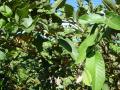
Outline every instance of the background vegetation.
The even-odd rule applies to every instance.
[[[103,5],[93,6],[92,0],[77,0],[79,6],[77,10],[74,10],[73,6],[66,4],[66,0],[55,0],[51,6],[50,0],[1,0],[0,5],[0,90],[53,90],[120,90],[120,28],[120,0],[103,0]],[[84,2],[88,3],[85,6]]]

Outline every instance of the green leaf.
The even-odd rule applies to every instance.
[[[17,13],[15,13],[15,20],[18,25],[19,23],[19,17]]]
[[[30,27],[33,22],[33,20],[31,16],[27,17],[29,18],[23,18],[22,21],[22,25],[27,28]]]
[[[0,19],[0,27],[1,29],[4,24],[5,26],[6,21],[4,19]]]
[[[120,16],[115,14],[112,12],[108,12],[107,14],[106,12],[106,16],[107,18],[105,24],[106,22],[106,26],[107,25],[111,28],[116,30],[120,30]]]
[[[77,60],[77,58],[79,54],[77,50],[77,48],[71,40],[67,38],[66,41],[68,42],[72,49],[72,52],[70,52],[71,57],[75,60]]]
[[[86,85],[91,86],[92,78],[90,72],[88,70],[84,70],[83,75],[82,73],[83,79],[83,83]]]
[[[58,39],[59,44],[69,52],[72,52],[72,49],[70,45],[66,40],[61,38],[62,39]]]
[[[105,64],[102,56],[100,52],[96,51],[95,55],[91,57],[86,59],[85,68],[86,71],[87,69],[90,73],[92,78],[92,90],[101,90],[101,89],[103,86],[105,79]]]
[[[68,38],[64,39],[60,38],[62,39],[58,39],[59,44],[68,51],[68,52],[75,61],[76,61],[79,54],[77,49],[73,42],[69,39]]]
[[[22,23],[20,23],[24,26],[23,29],[24,31],[29,33],[35,29],[36,23],[39,19],[37,16],[34,20],[29,16],[29,18],[24,18]],[[25,25],[26,25],[26,26],[25,27]]]
[[[110,90],[109,86],[107,85],[109,84],[104,84],[102,88],[102,90]]]
[[[76,13],[75,17],[78,22],[79,17],[86,14],[87,12],[87,10],[83,7],[79,7]],[[78,1],[79,1],[80,0],[78,0]]]
[[[116,2],[116,4],[120,4],[120,0],[115,0]]]
[[[16,33],[18,29],[18,26],[16,25],[13,24],[15,23],[10,22],[5,25],[5,30],[11,32],[12,33]]]
[[[26,80],[28,76],[27,73],[26,69],[22,68],[19,68],[18,71],[18,76],[19,76],[21,81],[22,81]]]
[[[13,13],[11,9],[6,5],[4,5],[0,7],[0,13],[6,17],[10,17]]]
[[[24,3],[23,6],[22,4],[20,8],[17,8],[16,13],[17,13],[19,17],[24,18],[28,16],[29,10],[29,4],[28,3]]]
[[[0,61],[5,60],[6,56],[6,54],[4,52],[0,51]]]
[[[114,0],[102,0],[103,4],[105,5],[108,10],[112,10],[112,11],[116,12],[116,6],[114,2],[112,1]]]
[[[98,30],[95,30],[97,31],[93,34],[87,37],[81,44],[78,49],[79,55],[75,63],[78,64],[84,61],[86,57],[87,53],[86,50],[87,52],[88,47],[89,47],[95,44],[96,38],[98,34]]]
[[[118,54],[120,53],[120,46],[112,44],[111,42],[109,45],[109,48],[114,52]]]
[[[66,18],[72,17],[74,12],[74,10],[72,6],[68,4],[65,4],[65,14]]]
[[[80,24],[85,24],[92,23],[90,24],[99,23],[104,23],[106,19],[104,16],[100,16],[99,14],[84,14],[86,15],[82,15],[79,19],[80,20],[78,20]]]
[[[67,76],[69,77],[63,78],[63,84],[64,86],[68,86],[70,83],[71,85],[74,79],[75,78],[71,76]]]

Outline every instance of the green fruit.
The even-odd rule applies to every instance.
[[[0,7],[0,13],[6,17],[10,17],[13,13],[11,9],[6,5],[4,5]]]

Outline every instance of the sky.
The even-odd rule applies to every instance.
[[[67,3],[71,5],[75,8],[77,8],[77,5],[76,0],[67,0]],[[94,4],[94,5],[98,5],[102,3],[102,0],[92,0]],[[52,3],[54,0],[51,0]]]

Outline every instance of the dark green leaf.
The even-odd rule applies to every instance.
[[[74,8],[70,5],[69,4],[65,4],[65,12],[66,18],[72,17],[74,13]]]
[[[59,44],[67,50],[68,52],[72,52],[72,49],[69,43],[64,39],[58,39]]]

